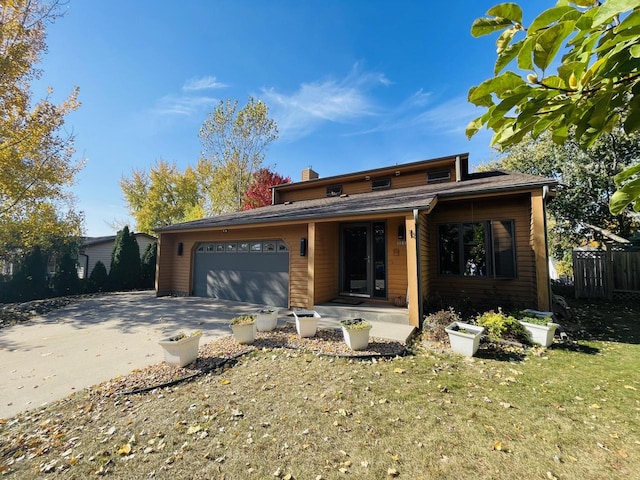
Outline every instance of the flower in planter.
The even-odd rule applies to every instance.
[[[340,320],[340,325],[345,328],[351,330],[360,330],[369,329],[373,326],[369,322],[364,319],[360,318],[356,318],[350,319]]]
[[[552,322],[552,318],[550,317],[524,317],[519,319],[520,321],[538,325],[546,326],[547,324]]]
[[[197,330],[188,335],[184,334],[186,333],[181,332],[173,336],[168,338],[167,341],[174,342],[176,342],[186,338],[189,337],[201,336],[202,334],[202,330]]]
[[[232,318],[230,322],[231,325],[240,325],[251,324],[255,322],[256,316],[254,315],[247,315],[243,316],[240,316]]]

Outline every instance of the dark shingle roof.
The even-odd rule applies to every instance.
[[[503,191],[523,190],[529,188],[555,185],[555,181],[551,179],[519,173],[497,171],[469,175],[463,182],[449,182],[356,194],[350,196],[325,198],[293,202],[288,204],[277,204],[251,210],[235,212],[159,228],[155,231],[160,232],[255,224],[289,221],[300,221],[324,218],[333,218],[380,213],[406,212],[415,209],[427,209],[435,197],[461,197],[481,193],[493,193]]]

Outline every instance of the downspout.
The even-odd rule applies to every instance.
[[[543,188],[542,202],[543,206],[544,226],[545,244],[545,253],[547,265],[547,272],[548,290],[549,302],[550,310],[553,311],[553,296],[551,283],[551,279],[549,273],[549,264],[548,241],[547,214],[546,211],[546,200],[549,195],[550,191],[549,186],[545,185]]]
[[[455,163],[456,178],[456,182],[458,182],[462,181],[461,161],[460,156],[456,156]]]
[[[422,329],[423,321],[423,310],[422,287],[421,271],[420,244],[420,236],[419,213],[418,209],[413,209],[414,223],[416,233],[416,259],[417,263],[416,267],[417,277],[417,288],[418,292],[416,300],[418,304],[419,323],[418,324],[420,329]]]

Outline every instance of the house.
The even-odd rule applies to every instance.
[[[337,299],[364,299],[368,302],[394,305],[407,301],[409,324],[420,326],[424,300],[433,295],[469,298],[472,302],[517,305],[548,311],[550,306],[545,216],[545,204],[555,183],[552,179],[500,171],[469,174],[467,154],[457,155],[322,178],[310,168],[302,171],[302,181],[272,187],[273,205],[164,227],[157,229],[159,245],[156,284],[156,295],[191,295],[294,308],[308,308]]]
[[[100,261],[104,264],[108,273],[110,269],[112,253],[115,245],[116,236],[94,237],[85,237],[79,249],[78,264],[78,272],[79,278],[88,278],[97,262]],[[143,233],[135,233],[134,235],[138,244],[141,256],[145,251],[149,244],[156,242],[156,237]]]

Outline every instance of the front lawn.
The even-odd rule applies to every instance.
[[[573,304],[577,319],[567,328],[574,342],[529,350],[527,355],[465,358],[418,347],[412,356],[386,361],[360,361],[329,357],[291,350],[261,350],[244,355],[234,367],[202,376],[193,381],[139,395],[118,396],[102,388],[82,392],[54,404],[0,422],[0,470],[10,478],[117,478],[200,479],[221,478],[374,479],[393,478],[422,479],[455,478],[502,479],[633,478],[640,470],[640,436],[639,309],[628,304],[601,302]]]

